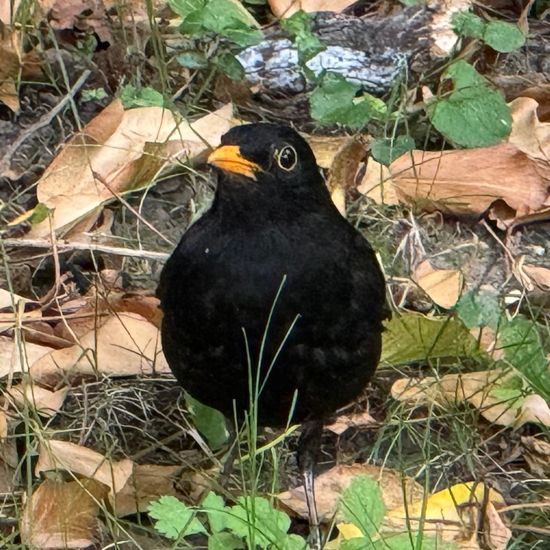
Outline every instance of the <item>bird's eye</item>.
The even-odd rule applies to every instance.
[[[295,149],[291,146],[287,145],[280,150],[276,154],[276,159],[279,167],[286,171],[290,171],[293,170],[297,163],[297,154]]]

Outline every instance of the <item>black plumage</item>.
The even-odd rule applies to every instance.
[[[223,136],[220,147],[208,158],[218,174],[218,184],[212,208],[187,230],[163,270],[158,291],[163,311],[162,344],[169,365],[182,386],[197,399],[233,418],[234,404],[238,413],[249,408],[249,373],[260,373],[258,415],[260,425],[281,426],[290,422],[321,421],[360,394],[373,374],[380,356],[382,321],[386,316],[385,282],[369,242],[342,217],[332,202],[309,145],[291,128],[269,124],[251,124],[236,127]]]
[[[308,143],[290,128],[269,124],[252,124],[235,127],[222,137],[221,144],[207,159],[218,173],[218,184],[212,208],[187,230],[164,268],[158,290],[164,315],[162,326],[162,345],[169,365],[182,386],[197,399],[222,411],[228,418],[241,417],[254,401],[259,425],[282,426],[291,422],[305,422],[298,448],[298,463],[303,477],[310,522],[310,545],[316,550],[322,547],[315,501],[313,471],[319,449],[323,422],[335,411],[359,395],[373,375],[380,357],[382,322],[387,315],[384,278],[370,244],[336,211]]]

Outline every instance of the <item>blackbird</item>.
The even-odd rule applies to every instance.
[[[373,250],[365,238],[341,216],[332,201],[309,145],[298,133],[286,126],[264,123],[236,126],[222,137],[220,146],[209,155],[208,162],[217,174],[218,183],[212,207],[187,230],[162,271],[158,293],[163,311],[162,344],[169,366],[182,386],[195,398],[233,418],[247,410],[256,397],[258,424],[277,427],[293,422],[306,423],[298,448],[298,461],[304,477],[312,527],[317,530],[313,491],[313,470],[324,420],[338,409],[349,403],[361,393],[377,368],[381,350],[382,321],[388,314],[385,296],[385,282]]]

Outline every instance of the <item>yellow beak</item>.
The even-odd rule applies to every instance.
[[[255,163],[248,160],[241,155],[240,149],[238,146],[230,145],[223,145],[214,150],[209,156],[207,160],[207,163],[224,171],[233,173],[243,175],[256,181],[256,172],[261,171],[260,166]]]

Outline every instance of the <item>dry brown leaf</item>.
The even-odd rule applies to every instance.
[[[336,153],[331,164],[330,172],[327,183],[333,201],[342,215],[346,216],[346,192],[355,186],[355,179],[360,162],[366,156],[366,150],[363,144],[352,138],[345,141]]]
[[[20,107],[17,89],[17,84],[20,76],[21,62],[20,37],[19,33],[11,32],[5,27],[0,26],[0,58],[2,61],[0,64],[0,102],[3,103],[15,113],[19,113]]]
[[[35,469],[35,475],[52,470],[61,470],[90,478],[108,487],[112,497],[123,489],[133,472],[134,464],[131,460],[125,459],[118,461],[112,461],[99,453],[77,444],[52,439],[41,443],[38,460]]]
[[[171,372],[160,349],[160,338],[158,329],[139,315],[128,313],[121,313],[111,318],[95,331],[90,331],[80,338],[80,342],[68,348],[53,351],[42,357],[31,366],[30,373],[33,379],[46,387],[54,388],[62,381],[68,383],[83,376],[96,376],[100,374],[112,376],[128,376]]]
[[[97,516],[99,507],[98,502],[105,498],[107,489],[104,485],[96,481],[89,479],[67,482],[56,481],[47,479],[36,489],[24,505],[21,521],[21,539],[24,544],[37,549],[79,548],[86,548],[97,541],[100,526]]]
[[[162,311],[160,308],[160,300],[154,296],[147,295],[136,292],[113,295],[109,296],[109,302],[114,311],[135,313],[140,315],[159,328],[162,320]]]
[[[505,143],[487,148],[436,152],[416,151],[404,155],[395,160],[390,167],[394,187],[400,202],[416,205],[429,211],[438,210],[456,215],[480,216],[488,210],[492,203],[500,199],[516,211],[517,217],[528,214],[543,207],[548,196],[546,180],[540,175],[529,157],[512,144]]]
[[[522,256],[514,262],[513,273],[516,278],[525,288],[528,292],[535,290],[536,288],[544,292],[550,291],[550,269],[542,266],[529,265],[524,263],[524,257]]]
[[[403,505],[404,498],[409,504],[424,494],[422,487],[411,478],[402,476],[398,471],[367,464],[356,464],[354,465],[342,465],[336,466],[316,477],[315,484],[315,495],[320,521],[331,521],[337,510],[340,497],[343,492],[357,476],[366,475],[379,481],[385,506],[391,508]],[[277,495],[278,500],[301,517],[307,519],[308,512],[303,485]]]
[[[338,435],[343,433],[350,428],[357,428],[378,426],[379,424],[367,411],[349,415],[339,415],[334,422],[329,425],[325,426],[325,428]]]
[[[533,99],[538,102],[537,113],[538,117],[541,122],[550,122],[550,84],[540,84],[527,88],[521,92],[520,96]]]
[[[11,292],[5,289],[0,288],[0,309],[8,308],[12,309],[13,305],[17,306],[18,303],[21,302],[24,304],[32,301],[19,295]]]
[[[286,18],[300,10],[307,12],[319,12],[323,11],[339,13],[356,2],[358,0],[268,0],[271,10],[276,17],[282,18]]]
[[[428,259],[418,265],[414,273],[413,279],[419,286],[431,299],[436,304],[444,308],[449,309],[455,306],[460,296],[463,285],[463,276],[460,270],[442,269],[438,269],[433,267]]]
[[[485,508],[485,512],[483,536],[486,547],[492,550],[506,550],[509,542],[512,536],[511,530],[506,526],[497,510],[492,502],[490,500]]]
[[[521,443],[524,448],[522,455],[529,465],[530,470],[533,474],[542,478],[547,478],[550,474],[550,443],[549,443],[543,439],[531,436],[521,436]]]
[[[53,350],[49,347],[28,343],[18,343],[12,337],[0,336],[0,378],[22,372],[28,372],[30,366],[42,357]]]
[[[504,387],[507,382],[517,376],[513,371],[505,372],[500,369],[479,372],[447,375],[438,379],[434,377],[427,377],[423,379],[408,378],[396,380],[391,389],[392,396],[395,400],[432,404],[442,407],[449,403],[467,402],[478,410],[490,422],[505,426],[513,426],[518,427],[528,422],[538,423],[550,426],[550,408],[544,399],[538,395],[531,395],[525,396],[519,392],[512,392],[508,399],[498,390]]]
[[[47,417],[52,417],[59,411],[63,404],[68,391],[66,387],[53,392],[30,382],[22,383],[12,387],[6,391],[6,395],[13,400],[12,404],[15,408],[28,406],[41,415]]]
[[[113,199],[114,195],[138,188],[149,183],[162,168],[177,158],[193,158],[207,150],[206,142],[212,146],[218,145],[221,136],[233,125],[231,103],[191,124],[184,121],[178,123],[170,111],[159,107],[138,108],[124,111],[120,102],[115,100],[84,128],[83,132],[73,137],[51,164],[38,182],[37,191],[38,201],[54,211],[51,216],[53,229],[65,234],[79,221],[92,216],[92,223],[97,217],[104,203]],[[50,220],[46,219],[33,227],[27,237],[38,238],[50,236]]]
[[[0,22],[6,25],[10,25],[12,21],[12,17],[16,14],[20,4],[22,0],[11,0],[7,2],[0,2]]]
[[[350,139],[348,136],[324,136],[301,134],[310,146],[314,153],[318,166],[325,169],[329,169],[337,153]]]
[[[80,32],[87,30],[93,30],[102,42],[113,43],[110,21],[106,13],[106,10],[102,0],[57,0],[53,2],[48,1],[48,5],[51,5],[48,15],[48,21],[52,28],[60,30],[70,29],[77,27]]]
[[[181,470],[181,466],[145,465],[139,465],[135,464],[132,475],[131,475],[122,490],[116,494],[114,507],[114,511],[117,517],[122,517],[140,512],[145,512],[150,502],[166,495],[176,496],[177,493],[174,486],[175,477]]]
[[[357,188],[359,192],[370,198],[379,204],[394,205],[399,204],[399,198],[397,194],[391,178],[391,174],[388,167],[383,165],[370,157],[367,163],[365,173]]]

